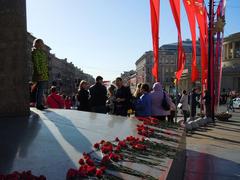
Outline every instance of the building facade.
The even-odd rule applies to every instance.
[[[93,84],[94,82],[94,78],[90,75],[85,73],[79,68],[75,66],[72,62],[68,62],[66,58],[64,59],[59,59],[59,58],[55,56],[55,54],[50,53],[51,49],[48,45],[44,45],[44,50],[48,57],[49,63],[49,87],[53,85],[57,87],[58,92],[63,93],[67,95],[71,95],[77,91],[78,87],[79,84],[81,80],[85,80],[90,83],[88,84]],[[34,36],[29,33],[28,32],[27,41],[27,53],[29,74],[28,77],[29,81],[31,81],[33,72],[33,67],[32,63],[31,56],[32,47],[34,39],[36,39]]]
[[[223,61],[222,66],[223,70],[222,75],[222,80],[221,89],[229,90],[233,90],[240,91],[240,32],[237,33],[233,34],[232,34],[225,38],[224,37],[223,50]]]
[[[177,69],[177,43],[171,43],[173,44],[168,44],[164,45],[159,48],[159,80],[168,91],[172,91],[171,90],[174,86],[174,81],[175,73]],[[151,87],[155,81],[152,75],[153,59],[153,52],[151,51],[147,51],[137,60],[135,64],[136,66],[136,83],[148,83]],[[186,78],[185,76],[181,81],[180,88],[181,89],[187,89],[187,91],[189,87],[185,87],[184,85],[189,84],[190,78],[189,74],[191,74],[191,70],[192,50],[192,42],[189,40],[185,40],[187,41],[183,41],[183,45],[186,55],[186,60],[185,71],[183,72],[187,72]],[[198,69],[200,69],[200,47],[198,43],[197,44],[197,61]],[[190,84],[191,86],[191,81]]]

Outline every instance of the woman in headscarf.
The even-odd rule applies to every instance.
[[[170,99],[168,93],[163,90],[162,85],[158,82],[153,85],[153,90],[150,94],[152,101],[152,116],[160,120],[166,120],[166,116],[170,115],[170,108],[168,111],[167,108],[163,106],[163,101],[165,100],[170,106]]]

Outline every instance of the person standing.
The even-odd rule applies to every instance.
[[[141,90],[141,94],[142,94],[138,100],[136,102],[135,106],[136,114],[134,115],[142,117],[147,117],[151,116],[152,112],[151,114],[152,108],[151,109],[152,104],[151,96],[149,94],[149,88],[148,84],[142,84],[140,90]]]
[[[188,114],[189,114],[188,99],[188,95],[186,91],[187,90],[183,90],[183,92],[182,96],[180,100],[181,105],[182,104],[181,108],[183,112],[184,118],[184,122],[188,121],[187,120]]]
[[[198,104],[197,97],[198,97],[197,90],[195,87],[192,91],[191,98],[190,97],[191,112],[190,113],[192,121],[196,115],[196,109]]]
[[[211,101],[211,97],[209,92],[207,91],[209,90],[205,90],[204,93],[205,93],[203,98],[204,102],[204,106],[205,112],[206,117],[211,117],[211,111],[210,113],[211,105],[210,107],[211,103],[210,105]]]
[[[89,90],[90,94],[90,107],[92,112],[101,113],[102,113],[106,114],[107,110],[106,109],[107,91],[106,87],[103,84],[103,78],[101,76],[97,76],[96,79],[96,83],[92,86],[91,86]]]
[[[153,90],[150,94],[152,101],[152,116],[160,120],[164,121],[166,120],[166,116],[170,115],[170,99],[167,93],[163,90],[162,85],[158,82],[153,84]],[[169,106],[169,110],[164,109],[163,105],[164,97]]]
[[[89,91],[87,89],[88,84],[87,83],[85,80],[83,80],[80,82],[79,89],[77,94],[77,98],[79,102],[78,110],[83,111],[90,111],[89,102]]]
[[[175,103],[174,103],[172,98],[170,97],[169,96],[170,102],[170,115],[168,115],[168,122],[173,123],[174,123],[174,119],[176,112],[176,107]]]
[[[43,104],[43,95],[45,90],[47,89],[49,76],[48,65],[48,58],[46,54],[43,49],[44,45],[44,43],[42,39],[35,39],[33,43],[32,54],[33,70],[33,74],[32,81],[37,83],[36,88],[37,88],[36,93],[36,108],[40,110],[44,110],[45,108]]]
[[[126,116],[128,115],[128,108],[130,108],[131,104],[132,95],[129,87],[125,87],[123,84],[123,82],[122,78],[118,77],[117,79],[116,77],[116,83],[117,89],[116,94],[115,111],[115,115]]]
[[[114,114],[115,110],[115,103],[116,99],[115,94],[116,87],[113,85],[111,85],[108,89],[108,98],[106,103],[107,109],[108,114]]]

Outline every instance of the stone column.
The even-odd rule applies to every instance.
[[[229,43],[227,43],[226,46],[226,55],[227,59],[226,57],[227,61],[229,58]]]
[[[28,68],[27,67],[27,41],[26,18],[26,0],[0,0],[0,117],[12,117],[27,116],[29,113],[29,91],[27,79]]]
[[[232,56],[234,60],[235,57],[235,41],[233,41],[232,44]]]

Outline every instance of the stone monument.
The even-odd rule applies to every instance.
[[[27,65],[27,39],[26,16],[26,0],[0,0],[0,117],[13,117],[26,116],[30,113],[29,106],[29,93],[27,77],[28,70]]]

